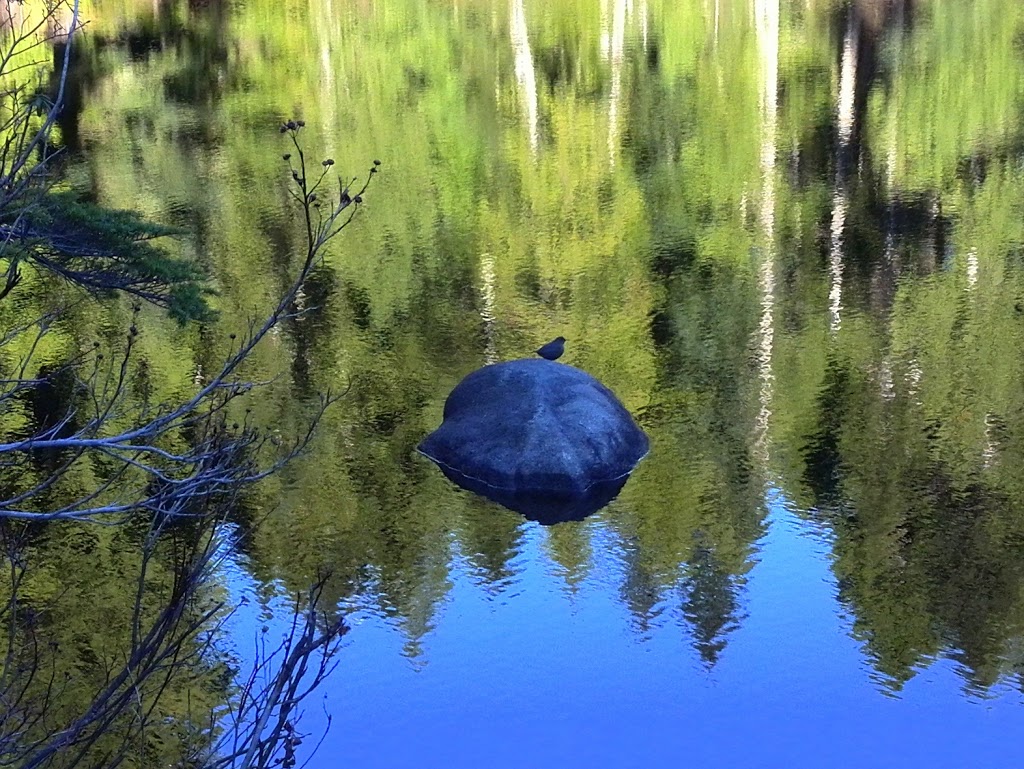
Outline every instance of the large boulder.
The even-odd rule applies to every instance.
[[[581,519],[608,503],[625,483],[633,469],[649,450],[649,440],[614,394],[592,376],[576,368],[547,360],[530,358],[489,365],[468,374],[449,395],[445,405],[442,425],[419,444],[418,450],[434,462],[455,483],[545,524]]]

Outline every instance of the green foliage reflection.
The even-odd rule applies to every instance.
[[[368,210],[365,227],[330,257],[305,300],[308,312],[255,354],[254,375],[277,379],[253,410],[285,431],[305,420],[318,389],[350,390],[324,422],[314,453],[262,489],[253,514],[275,507],[275,523],[249,545],[258,577],[304,585],[321,564],[333,567],[332,596],[400,617],[414,653],[448,587],[452,559],[463,553],[483,582],[499,586],[512,576],[522,533],[517,520],[459,495],[415,458],[412,447],[439,420],[443,398],[460,377],[489,359],[523,356],[557,333],[570,339],[566,358],[611,385],[650,432],[654,451],[618,500],[595,520],[548,532],[548,547],[570,588],[588,578],[596,533],[610,533],[624,546],[622,599],[642,627],[671,617],[693,629],[699,653],[712,664],[745,613],[743,588],[763,527],[766,489],[777,487],[810,518],[832,528],[838,592],[880,673],[897,687],[938,654],[958,656],[971,686],[985,687],[1015,673],[1008,650],[1022,635],[1022,353],[1021,175],[1022,11],[1016,0],[782,3],[777,39],[767,40],[751,20],[767,3],[598,3],[474,0],[454,6],[410,1],[348,4],[254,0],[241,5],[94,1],[93,38],[77,64],[82,100],[68,144],[90,148],[68,173],[103,202],[190,229],[186,247],[215,275],[220,322],[186,338],[171,329],[152,352],[155,387],[174,388],[186,366],[171,344],[186,346],[189,370],[202,369],[250,311],[280,288],[298,237],[277,184],[280,149],[268,127],[297,108],[325,139],[316,151],[346,164],[380,154],[391,171]],[[770,393],[756,361],[765,306],[772,307]],[[778,95],[777,114],[766,111],[764,89]],[[769,413],[764,446],[757,437],[760,414]],[[777,73],[765,63],[776,46]]]

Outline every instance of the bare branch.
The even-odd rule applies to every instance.
[[[298,157],[289,190],[300,204],[307,245],[292,284],[264,317],[252,320],[213,374],[202,379],[185,403],[138,406],[128,394],[137,354],[137,313],[116,355],[97,347],[70,353],[62,364],[44,370],[37,358],[68,306],[0,332],[0,349],[22,351],[10,370],[0,371],[0,411],[17,410],[24,399],[65,383],[64,399],[32,427],[0,436],[0,469],[14,482],[0,488],[0,577],[6,584],[0,599],[0,765],[23,769],[101,765],[112,768],[136,759],[150,735],[166,734],[162,704],[219,656],[218,639],[233,610],[214,594],[219,567],[232,547],[228,517],[250,485],[270,475],[306,449],[322,414],[340,396],[322,395],[305,430],[284,448],[270,447],[270,436],[245,418],[233,422],[238,400],[260,384],[242,378],[241,367],[261,340],[278,325],[312,311],[297,301],[327,244],[352,222],[378,165],[373,165],[361,187],[340,180],[336,198],[325,192],[335,163],[326,161],[310,175],[299,138],[301,120],[282,125]],[[124,253],[45,220],[52,155],[42,151],[63,105],[73,40],[79,28],[78,0],[73,0],[69,29],[46,33],[46,20],[20,23],[0,44],[0,74],[9,74],[18,52],[60,34],[65,43],[55,99],[44,103],[23,86],[9,86],[0,96],[0,106],[9,108],[0,121],[0,260],[7,260],[0,279],[0,301],[20,287],[25,270],[39,270],[68,282],[79,295],[115,290],[167,307],[169,286],[153,275],[133,271]],[[296,600],[287,634],[272,650],[260,639],[251,671],[235,679],[236,690],[221,709],[195,713],[195,734],[179,746],[190,765],[210,769],[294,766],[301,703],[332,670],[345,628],[341,619],[322,609],[326,575]],[[69,713],[60,650],[49,643],[33,612],[58,611],[64,593],[59,589],[43,611],[32,606],[30,578],[35,564],[31,532],[55,533],[74,526],[91,532],[94,524],[135,532],[143,525],[136,572],[126,575],[123,591],[133,605],[117,630],[124,636],[119,655],[97,662],[97,677],[86,708]],[[87,488],[68,491],[59,483],[81,467],[89,468]],[[11,17],[11,0],[0,0]],[[169,573],[170,585],[157,578]]]

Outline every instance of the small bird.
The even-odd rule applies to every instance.
[[[563,355],[566,341],[564,337],[559,336],[550,342],[537,349],[536,353],[543,358],[552,361],[556,360]]]

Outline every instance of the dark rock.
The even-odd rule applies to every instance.
[[[434,462],[454,483],[545,524],[584,518],[612,500],[649,449],[649,440],[614,394],[590,375],[571,366],[538,359],[522,359],[486,366],[468,375],[454,389],[445,403],[443,424],[420,444],[418,450]]]

